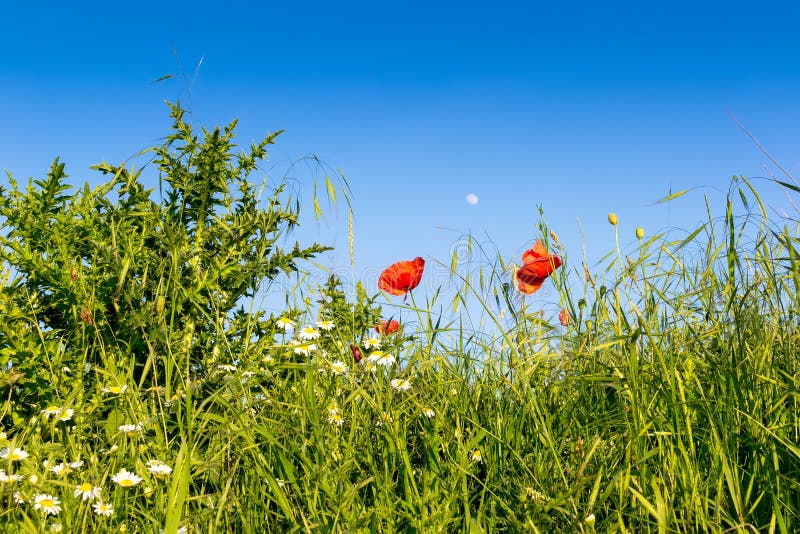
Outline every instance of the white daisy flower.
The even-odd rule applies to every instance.
[[[123,394],[127,391],[128,385],[117,386],[119,385],[112,386],[103,387],[101,390],[102,393],[116,395]]]
[[[47,494],[38,494],[34,497],[33,502],[34,508],[41,511],[46,514],[53,515],[57,515],[61,510],[60,501],[54,496]]]
[[[97,502],[92,506],[95,513],[98,515],[109,517],[113,514],[113,508],[111,504],[101,502]]]
[[[394,379],[390,382],[391,387],[398,391],[406,391],[410,389],[412,385],[410,379],[402,379],[398,378]]]
[[[112,481],[117,484],[125,488],[134,486],[138,484],[142,481],[142,477],[140,477],[134,473],[127,471],[126,469],[122,469],[116,474],[112,476]]]
[[[328,331],[332,330],[335,326],[334,322],[329,320],[321,320],[323,321],[318,321],[316,324],[317,328],[321,329],[322,330]]]
[[[101,498],[102,491],[101,487],[93,486],[90,482],[85,482],[81,484],[76,486],[74,490],[74,497],[81,497],[81,501],[90,501]]]
[[[61,415],[62,409],[60,406],[49,406],[40,412],[45,416],[46,419],[50,419],[52,417]]]
[[[483,461],[482,458],[482,454],[480,450],[480,449],[475,448],[471,453],[470,457],[471,461],[476,463],[480,463]]]
[[[344,422],[344,418],[338,410],[334,411],[336,412],[332,411],[329,414],[328,422],[333,425],[338,426],[342,426]]]
[[[123,433],[129,435],[134,435],[142,429],[141,422],[136,424],[126,424],[118,426],[118,430]]]
[[[276,325],[280,328],[285,331],[294,329],[295,322],[290,319],[286,317],[282,317],[276,321]]]
[[[159,460],[149,460],[146,464],[147,468],[149,472],[157,476],[165,476],[170,475],[173,471],[171,467],[167,465],[163,462]]]
[[[368,356],[369,360],[377,365],[385,366],[387,367],[392,365],[396,360],[395,356],[389,353],[378,350],[371,353],[369,357]]]
[[[63,410],[62,410],[58,416],[57,417],[59,421],[63,422],[68,421],[72,418],[74,414],[74,410],[71,408],[67,408]]]
[[[297,337],[304,341],[308,341],[318,339],[320,335],[319,331],[310,326],[306,326],[298,332]]]
[[[293,349],[294,353],[296,354],[308,356],[312,352],[317,350],[317,345],[313,343],[295,343]]]
[[[19,481],[23,479],[23,475],[15,474],[7,474],[4,470],[0,469],[0,483],[5,483],[12,484]]]
[[[372,337],[364,341],[363,340],[363,345],[368,348],[378,349],[381,345],[381,343],[380,339],[373,337]]]
[[[346,364],[340,360],[335,360],[331,365],[331,371],[333,375],[346,375],[348,370]]]
[[[432,418],[436,416],[435,411],[430,407],[425,407],[422,411],[422,415],[427,416],[425,417]]]
[[[29,457],[29,454],[24,450],[20,448],[8,449],[10,448],[4,448],[0,450],[0,458],[5,459],[9,461],[17,461],[25,459]]]

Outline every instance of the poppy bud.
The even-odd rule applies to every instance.
[[[568,326],[571,322],[571,317],[567,309],[565,308],[560,311],[558,316],[559,320],[563,327],[564,326]]]
[[[639,226],[636,230],[636,236],[638,239],[642,239],[644,237],[645,233],[644,229],[640,227]]]
[[[608,221],[611,225],[616,226],[618,223],[618,218],[616,214],[612,212],[609,212],[608,217]]]

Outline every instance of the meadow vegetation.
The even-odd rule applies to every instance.
[[[490,323],[482,333],[465,328],[463,320],[440,318],[436,294],[402,297],[346,290],[335,276],[269,315],[258,305],[281,279],[303,272],[326,247],[316,244],[286,246],[300,209],[281,186],[251,181],[277,133],[241,152],[234,143],[234,125],[195,133],[179,106],[171,106],[173,126],[163,145],[151,151],[159,179],[158,190],[146,189],[139,171],[104,163],[95,167],[107,177],[98,187],[69,188],[63,163],[55,161],[47,177],[20,186],[11,178],[0,194],[0,255],[3,261],[0,314],[0,529],[4,532],[245,532],[795,532],[800,530],[800,296],[800,253],[796,220],[772,221],[748,180],[735,179],[717,218],[711,201],[707,222],[678,238],[636,230],[638,249],[627,256],[610,238],[623,227],[609,216],[609,254],[594,273],[542,223],[537,236],[564,264],[543,282],[552,285],[561,322],[542,313],[543,297],[520,295],[505,258],[486,258],[485,268],[463,277],[451,262],[460,302],[472,301],[484,310]],[[397,319],[398,327],[374,329],[382,320]],[[784,182],[791,196],[800,190]]]

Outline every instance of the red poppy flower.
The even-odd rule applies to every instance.
[[[378,281],[378,287],[389,294],[397,296],[405,294],[416,287],[420,283],[424,268],[425,261],[422,257],[417,257],[411,261],[400,261],[391,265],[382,272]]]
[[[558,316],[559,320],[563,327],[564,326],[568,326],[571,322],[571,317],[567,309],[565,308],[560,311]]]
[[[355,362],[358,363],[362,360],[362,356],[363,358],[362,352],[359,347],[353,344],[350,344],[349,347],[352,353]]]
[[[382,335],[388,335],[397,332],[399,329],[399,322],[395,320],[391,320],[387,321],[383,319],[380,323],[376,324],[375,329],[376,332]]]
[[[541,286],[547,277],[551,275],[555,270],[563,264],[559,256],[548,254],[541,241],[537,240],[533,247],[522,255],[523,266],[515,272],[514,281],[516,286],[522,293],[531,294],[537,291]]]

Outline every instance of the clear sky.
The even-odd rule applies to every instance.
[[[285,2],[41,3],[24,8],[21,1],[4,5],[0,35],[0,166],[18,179],[43,176],[54,157],[60,155],[76,184],[100,180],[87,166],[102,160],[145,164],[135,153],[160,141],[170,123],[164,100],[191,102],[194,124],[208,126],[240,118],[240,140],[244,146],[273,130],[285,129],[263,170],[277,178],[287,173],[292,162],[311,153],[344,173],[351,187],[355,210],[356,275],[376,291],[376,271],[394,261],[419,256],[448,263],[453,245],[467,232],[514,260],[534,242],[538,204],[579,268],[584,241],[591,264],[613,247],[613,234],[605,218],[610,210],[619,214],[622,246],[635,247],[634,230],[691,229],[704,218],[703,192],[722,215],[725,191],[733,174],[755,177],[779,173],[731,119],[732,112],[788,170],[800,173],[800,47],[797,40],[800,6],[794,2],[594,2]],[[309,216],[298,236],[337,245],[339,251],[322,259],[326,266],[347,266],[347,218],[339,216],[318,227]],[[300,164],[290,174],[299,192],[305,196],[314,167]],[[702,189],[669,205],[653,203],[670,192],[692,187]],[[759,186],[769,205],[785,207],[783,196],[773,184]],[[180,75],[158,84],[156,79],[172,72]],[[477,205],[464,200],[469,192],[478,196]],[[546,290],[530,298],[548,300]]]

